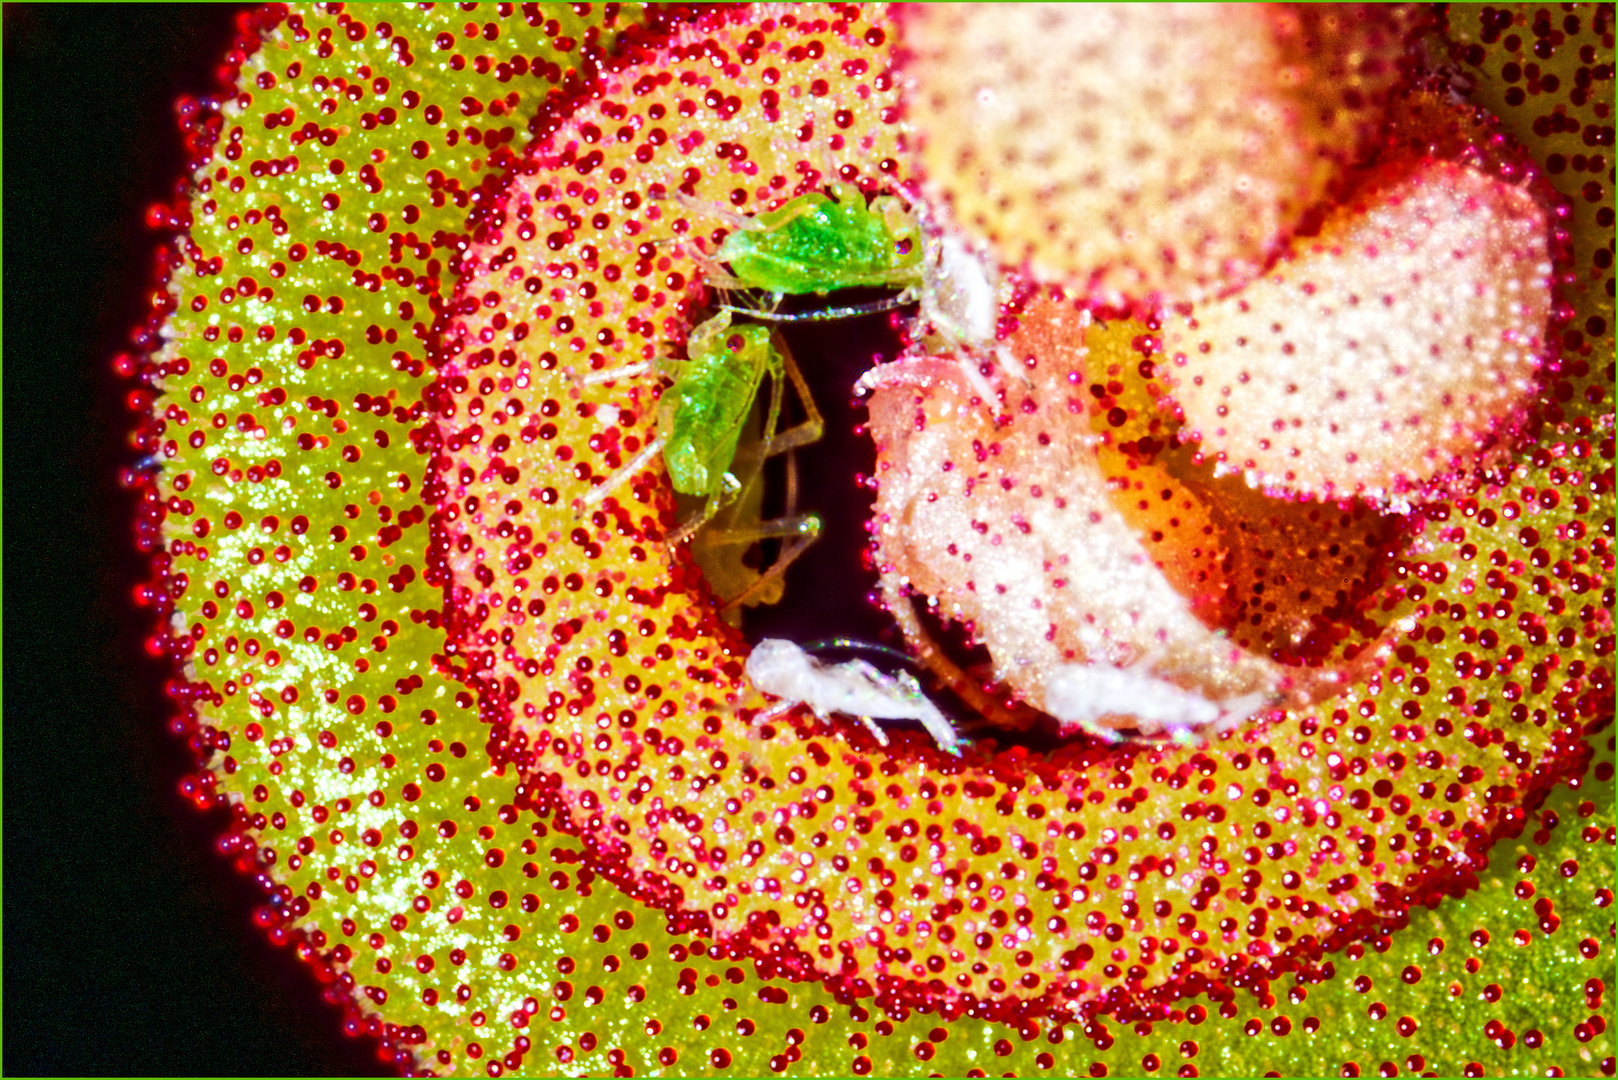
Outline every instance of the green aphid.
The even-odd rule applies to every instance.
[[[851,183],[834,183],[828,192],[813,192],[794,199],[778,209],[747,218],[730,218],[740,226],[723,241],[714,258],[727,265],[736,286],[779,294],[825,294],[837,290],[860,287],[917,288],[923,283],[923,244],[917,222],[894,196],[881,196],[868,205],[863,194]]]
[[[764,326],[731,324],[730,315],[723,313],[695,328],[687,344],[688,359],[668,364],[673,383],[663,394],[660,405],[659,431],[664,440],[663,453],[675,490],[683,494],[713,497],[720,494],[736,453],[741,430],[766,375],[780,381],[784,369],[782,359],[771,343],[771,332]],[[779,401],[774,402],[765,428],[768,432],[778,418]]]
[[[722,312],[694,329],[687,344],[687,360],[670,362],[667,371],[672,381],[660,400],[658,427],[663,456],[676,492],[705,500],[701,512],[681,527],[677,539],[689,537],[727,506],[758,506],[751,496],[761,480],[763,460],[820,439],[824,427],[803,378],[789,354],[778,348],[769,328],[757,325],[733,325],[730,313]],[[771,520],[741,519],[734,513],[704,532],[704,549],[747,547],[762,539],[779,538],[785,543],[773,566],[763,574],[752,573],[739,580],[737,596],[716,584],[728,609],[770,592],[792,559],[820,534],[821,522],[817,514],[793,514],[795,499],[789,494],[786,516]],[[790,379],[809,418],[786,432],[777,433],[786,381]],[[761,428],[743,443],[750,416],[765,377],[770,380],[770,397]]]

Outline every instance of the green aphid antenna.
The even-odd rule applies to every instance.
[[[627,365],[590,372],[579,379],[579,386],[588,386],[636,377],[652,371],[656,365],[651,361],[639,361]]]
[[[766,226],[750,217],[713,202],[696,198],[681,191],[678,191],[667,197],[689,211],[718,220],[733,228],[744,231],[757,232],[766,231]]]
[[[765,232],[770,228],[754,218],[717,203],[699,199],[678,190],[671,195],[663,196],[676,202],[689,211],[716,219],[738,230],[752,232]],[[841,170],[827,145],[823,144],[820,181],[823,193],[835,202],[840,200],[837,193],[847,186],[857,191],[857,186],[841,178]],[[787,209],[794,200],[787,197],[776,210]],[[806,203],[800,212],[806,211],[810,208]],[[774,227],[779,227],[784,221]]]
[[[726,291],[735,291],[747,288],[745,284],[734,278],[725,267],[700,245],[703,238],[683,235],[670,231],[657,235],[638,237],[631,246],[646,245],[661,249],[673,245],[680,245],[683,255],[691,259],[702,273],[705,284]],[[748,232],[768,231],[765,226],[751,218],[718,204],[698,199],[681,191],[677,191],[671,195],[664,193],[648,193],[647,198],[658,201],[670,201],[695,214],[719,221],[731,229]]]
[[[845,166],[839,165],[828,141],[822,142],[820,147],[821,153],[821,178],[830,198],[837,199],[836,191],[845,188],[850,188],[860,193],[863,199],[863,193],[851,179],[843,177],[842,171]],[[859,172],[859,166],[849,162],[846,167],[853,169],[853,174],[857,176]]]
[[[576,507],[579,513],[600,502],[634,476],[645,469],[660,454],[667,442],[666,438],[661,432],[652,439],[628,462],[582,496]]]

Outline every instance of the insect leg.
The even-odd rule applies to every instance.
[[[777,519],[744,529],[728,530],[709,539],[710,545],[749,544],[763,539],[782,538],[783,544],[773,563],[741,592],[724,600],[721,611],[730,611],[759,596],[781,579],[788,568],[820,535],[822,524],[818,516],[812,513],[791,518]]]
[[[728,287],[722,283],[715,285],[723,294],[721,303],[715,305],[716,310],[731,314],[739,314],[757,321],[780,321],[775,312],[786,294],[744,286],[737,278],[729,277],[734,287]]]
[[[643,469],[651,459],[661,452],[666,442],[665,436],[659,435],[653,439],[629,462],[583,496],[582,502],[585,508],[599,502],[609,494]]]
[[[765,368],[770,381],[770,400],[760,438],[761,450],[758,455],[761,459],[772,454],[772,445],[775,438],[784,396],[784,381],[782,377],[785,363],[782,353],[784,342],[780,342],[781,349],[776,348],[777,343],[773,334],[770,346],[766,351]]]
[[[743,490],[743,486],[733,473],[727,471],[723,476],[718,490],[708,497],[701,511],[679,526],[676,531],[667,537],[668,543],[677,544],[687,541],[725,507],[736,499]]]
[[[862,715],[857,717],[879,744],[885,747],[889,745],[889,739],[887,734],[881,726],[871,717]]]
[[[643,361],[623,366],[589,373],[580,380],[580,385],[585,386],[634,377],[650,371],[652,367],[651,363]]]
[[[748,287],[745,283],[731,275],[722,263],[693,245],[688,245],[686,250],[702,274],[705,283],[717,289],[729,292],[745,291]]]
[[[796,452],[787,452],[785,458],[786,488],[784,506],[784,516],[792,516],[797,513],[799,490],[799,472]]]
[[[924,728],[931,734],[940,748],[946,752],[956,756],[960,755],[958,734],[949,720],[924,693],[918,682],[908,673],[901,672],[896,677],[897,683],[917,705]]]
[[[1008,706],[986,691],[980,681],[964,672],[941,651],[917,616],[912,598],[883,582],[883,602],[893,616],[906,640],[917,646],[917,660],[943,685],[994,726],[1012,730],[1029,730],[1038,722],[1038,713],[1024,705]]]
[[[942,750],[958,755],[956,732],[949,721],[926,695],[917,681],[907,673],[901,672],[896,676],[890,676],[863,660],[857,659],[838,665],[840,669],[858,677],[893,702],[894,708],[887,713],[889,719],[918,719]]]
[[[704,539],[705,546],[716,547],[731,545],[747,545],[765,539],[801,539],[806,543],[816,538],[822,527],[822,522],[818,515],[809,513],[758,522],[752,525],[729,527]]]
[[[807,415],[807,419],[785,432],[775,434],[773,426],[767,428],[762,457],[767,457],[794,450],[801,446],[818,441],[824,434],[824,421],[815,404],[806,380],[797,365],[790,351],[777,337],[782,367]],[[789,480],[795,488],[795,470],[789,470]],[[779,377],[772,374],[772,382],[779,384]],[[789,506],[796,500],[789,495]]]

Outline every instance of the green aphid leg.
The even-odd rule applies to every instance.
[[[782,346],[781,363],[806,415],[805,420],[787,430],[766,434],[771,429],[764,409],[753,409],[730,470],[739,485],[736,496],[695,529],[691,539],[691,553],[721,603],[721,616],[739,626],[741,607],[780,602],[783,592],[785,570],[819,537],[823,524],[816,513],[798,513],[797,449],[822,437],[823,423],[804,379],[790,353]],[[785,494],[781,516],[771,519],[763,518],[763,467],[767,458],[785,454]],[[762,570],[749,555],[758,544],[771,539],[781,542],[772,563]],[[779,413],[774,400],[770,412]]]

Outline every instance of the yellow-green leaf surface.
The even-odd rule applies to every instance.
[[[1459,9],[1450,16],[1458,67],[1572,200],[1576,311],[1563,342],[1564,376],[1548,383],[1556,408],[1509,475],[1493,476],[1407,564],[1426,584],[1398,595],[1408,623],[1395,674],[1277,726],[1262,740],[1301,756],[1275,769],[1307,784],[1364,729],[1353,755],[1399,785],[1396,800],[1438,782],[1439,802],[1410,831],[1447,838],[1458,866],[1474,819],[1503,834],[1484,862],[1472,859],[1478,885],[1415,907],[1406,927],[1350,946],[1296,977],[1247,991],[1160,1001],[1152,1019],[1123,1024],[1101,1007],[1061,1024],[1034,1013],[1012,1023],[840,1000],[817,982],[767,978],[598,876],[583,845],[559,825],[568,797],[525,788],[486,748],[489,735],[442,614],[452,555],[431,545],[443,402],[468,388],[423,400],[455,320],[509,333],[494,289],[456,291],[468,258],[487,276],[504,252],[482,250],[506,172],[534,136],[576,131],[573,100],[614,38],[662,34],[635,7],[530,5],[298,9],[243,59],[238,96],[221,104],[217,140],[196,175],[161,347],[153,359],[159,394],[143,436],[163,464],[160,559],[206,771],[198,776],[198,801],[217,793],[235,806],[242,854],[274,891],[273,924],[394,1044],[426,1071],[657,1074],[1612,1074],[1612,30],[1609,9]],[[896,35],[882,13],[802,9],[791,30],[771,18],[769,48],[871,48],[873,76]],[[1137,766],[1142,821],[1178,807],[1188,773]],[[1483,788],[1541,786],[1534,769],[1572,770],[1575,780],[1513,817],[1514,794],[1486,797]],[[1516,673],[1453,674],[1511,646],[1522,650]],[[1394,711],[1426,694],[1425,734]],[[1239,738],[1211,755],[1224,762],[1260,752]],[[1494,717],[1439,698],[1463,682],[1462,703],[1493,702]],[[1248,927],[1207,925],[1235,953]],[[676,60],[649,47],[647,77]],[[1335,824],[1302,832],[1311,844],[1334,839]],[[1135,920],[1130,938],[1174,932]]]

